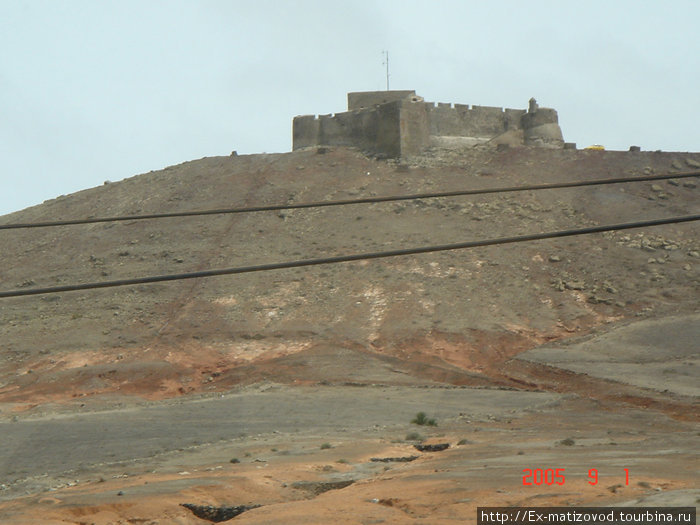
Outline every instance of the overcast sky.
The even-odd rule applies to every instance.
[[[540,105],[557,109],[565,140],[584,147],[597,142],[611,149],[627,150],[633,144],[649,150],[700,151],[700,1],[641,2],[637,0],[531,1],[283,0],[99,1],[58,0],[36,1],[0,0],[0,215],[58,196],[204,156],[290,151],[292,119],[296,115],[340,112],[346,108],[346,91],[386,89],[382,50],[390,50],[391,89],[414,89],[428,101],[526,108],[529,97],[536,97]]]

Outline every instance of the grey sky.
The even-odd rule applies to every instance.
[[[531,95],[542,105],[557,108],[565,139],[582,147],[598,142],[610,149],[626,150],[632,143],[651,150],[700,151],[700,32],[700,2],[694,1],[488,1],[316,1],[131,1],[22,1],[0,0],[0,215],[61,195],[204,156],[290,151],[293,115],[340,112],[346,108],[346,92],[386,88],[381,51],[390,50],[391,89],[414,89],[429,101],[525,108]]]

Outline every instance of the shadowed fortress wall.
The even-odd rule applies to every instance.
[[[337,114],[297,116],[293,122],[293,150],[315,146],[352,146],[370,153],[391,157],[398,157],[418,154],[429,146],[454,147],[472,146],[495,140],[509,132],[508,141],[516,144],[559,148],[563,146],[563,138],[558,123],[558,113],[552,108],[538,108],[534,100],[529,110],[458,104],[424,102],[414,91],[389,91],[348,93],[348,111]]]

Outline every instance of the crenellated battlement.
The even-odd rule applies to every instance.
[[[527,109],[519,109],[463,104],[426,102],[413,91],[385,91],[348,93],[348,111],[323,115],[296,116],[293,123],[293,149],[322,145],[351,146],[376,153],[394,157],[417,154],[429,146],[460,147],[486,143],[554,147],[563,147],[563,141],[556,111],[549,108],[539,108],[533,98]]]
[[[517,129],[520,123],[520,119],[527,111],[507,108],[475,105],[426,102],[426,107],[430,120],[430,134],[436,136],[492,137],[511,129]]]

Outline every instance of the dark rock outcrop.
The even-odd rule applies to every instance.
[[[251,505],[225,506],[217,507],[208,505],[206,506],[198,505],[187,503],[183,503],[180,505],[188,509],[197,517],[206,520],[217,523],[229,520],[239,515],[248,510],[260,507],[262,505]]]
[[[371,462],[409,462],[413,461],[420,456],[407,456],[405,457],[393,457],[379,458],[375,457],[370,459]]]
[[[292,483],[292,487],[296,489],[300,489],[308,492],[315,496],[331,490],[336,490],[344,488],[354,483],[356,480],[344,480],[342,481],[323,482],[309,481],[301,481]]]
[[[439,443],[441,444],[425,445],[413,445],[416,449],[422,452],[432,452],[443,451],[449,448],[449,443]]]

